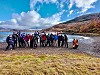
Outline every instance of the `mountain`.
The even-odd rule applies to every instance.
[[[89,14],[80,16],[68,21],[55,25],[52,27],[45,29],[42,30],[45,31],[59,31],[71,33],[99,33],[100,35],[100,13],[92,13],[94,14]]]
[[[0,26],[0,30],[2,29],[6,29],[1,27]]]
[[[80,16],[68,21],[63,23],[64,24],[77,22],[90,21],[96,19],[100,19],[100,13],[95,13],[93,14],[89,14]]]

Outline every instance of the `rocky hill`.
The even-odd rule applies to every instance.
[[[77,22],[90,21],[96,19],[100,19],[100,13],[95,13],[93,14],[89,14],[80,16],[68,21],[63,23],[64,24]]]
[[[61,31],[71,33],[100,33],[100,13],[92,13],[94,14],[89,14],[77,17],[71,20],[67,21],[63,23],[61,23],[50,28],[44,29],[44,31]]]

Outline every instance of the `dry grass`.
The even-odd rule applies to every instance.
[[[68,53],[57,55],[58,54],[48,55],[43,55],[27,54],[0,54],[0,75],[100,75],[100,58],[93,57],[88,55],[82,54],[73,54],[68,52]]]

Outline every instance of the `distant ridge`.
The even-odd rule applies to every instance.
[[[88,14],[80,16],[68,21],[55,25],[52,27],[45,29],[42,30],[45,31],[59,31],[71,33],[99,33],[100,35],[100,13],[91,13],[93,14]]]
[[[89,14],[80,16],[73,19],[65,22],[61,24],[63,24],[72,23],[77,22],[90,21],[96,19],[100,19],[100,13],[92,13],[94,14]]]

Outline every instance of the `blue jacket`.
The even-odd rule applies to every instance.
[[[54,37],[54,40],[58,40],[58,36],[56,34]]]
[[[14,44],[13,38],[11,37],[9,37],[9,42],[7,43],[11,44]]]

